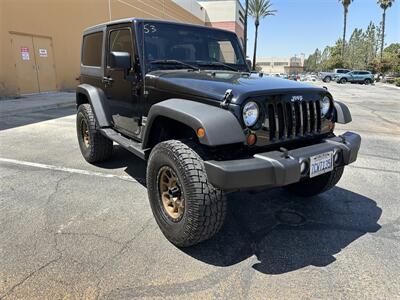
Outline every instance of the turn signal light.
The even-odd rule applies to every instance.
[[[257,139],[255,134],[252,134],[252,133],[248,135],[247,138],[247,143],[250,147],[251,146],[255,144]]]
[[[197,135],[199,138],[203,138],[205,135],[205,129],[201,127],[201,129],[200,127],[197,131]]]
[[[331,131],[333,131],[335,127],[335,123],[331,122],[329,122],[328,125],[328,129]]]

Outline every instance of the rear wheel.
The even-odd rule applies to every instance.
[[[344,167],[337,167],[331,172],[312,178],[292,184],[284,187],[288,191],[298,196],[305,197],[309,197],[317,195],[326,191],[330,189],[336,185],[340,179],[344,171]]]
[[[325,77],[323,81],[327,83],[328,83],[332,80],[330,76],[326,76],[328,77]]]
[[[112,154],[113,146],[113,142],[102,135],[96,128],[96,121],[90,104],[81,104],[78,109],[76,123],[77,135],[80,148],[82,154],[86,161],[90,163],[100,162],[109,158]]]
[[[341,80],[340,78],[340,83],[344,84],[347,83],[347,79],[346,78],[342,78]]]
[[[169,140],[156,145],[150,154],[147,171],[147,184],[148,194],[153,214],[161,230],[168,240],[177,246],[186,247],[196,244],[211,237],[218,232],[224,221],[226,210],[226,200],[222,191],[211,185],[208,181],[203,161],[197,152],[181,141]]]

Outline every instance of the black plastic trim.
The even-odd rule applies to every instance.
[[[78,104],[78,94],[84,94],[87,98],[93,109],[98,126],[102,128],[105,127],[111,127],[111,123],[108,117],[109,116],[108,109],[106,102],[106,97],[104,93],[101,89],[95,87],[88,84],[82,84],[77,87],[76,91],[77,99]]]
[[[335,122],[342,124],[346,124],[351,122],[352,120],[351,114],[349,109],[344,103],[337,101],[335,101],[334,104],[335,118]]]
[[[170,99],[158,103],[152,106],[149,112],[145,129],[143,143],[143,147],[146,148],[149,141],[151,129],[153,122],[160,116],[166,117],[182,123],[192,128],[195,132],[201,127],[205,129],[205,136],[199,139],[200,143],[205,145],[212,146],[224,145],[245,142],[245,136],[239,122],[232,112],[221,108],[197,102],[181,99]]]
[[[300,163],[311,156],[326,152],[337,150],[341,151],[342,157],[341,164],[334,167],[350,164],[355,161],[361,144],[361,137],[357,134],[351,132],[347,132],[341,136],[323,139],[321,143],[288,151],[286,156],[281,151],[274,151],[256,154],[253,158],[227,161],[216,161],[212,160],[204,162],[209,181],[214,185],[224,190],[234,190],[256,188],[279,187],[300,181],[301,176],[300,171]]]

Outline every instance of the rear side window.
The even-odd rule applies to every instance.
[[[83,41],[82,60],[82,64],[88,66],[92,66],[99,67],[101,66],[102,50],[103,32],[99,32],[95,33],[84,36]]]

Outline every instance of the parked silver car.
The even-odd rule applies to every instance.
[[[336,82],[339,83],[345,83],[349,82],[354,83],[362,83],[367,84],[365,85],[372,84],[374,81],[374,76],[371,72],[367,71],[359,70],[355,70],[344,74],[339,74],[341,75],[335,77]]]

